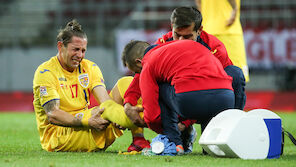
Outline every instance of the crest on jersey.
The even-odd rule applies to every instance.
[[[83,88],[87,88],[89,84],[89,78],[88,74],[82,74],[78,76],[78,79],[80,84]]]

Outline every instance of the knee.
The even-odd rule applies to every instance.
[[[245,78],[243,72],[239,67],[231,65],[232,66],[227,66],[225,69],[226,73],[233,78],[233,86],[241,86],[239,87],[245,86]]]

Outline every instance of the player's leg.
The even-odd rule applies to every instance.
[[[143,128],[136,128],[138,129],[133,129],[131,130],[132,136],[132,140],[133,140],[131,144],[130,145],[127,150],[128,152],[135,151],[140,151],[144,149],[145,148],[150,148],[150,142],[144,138],[144,133]]]
[[[93,129],[90,131],[93,137],[92,141],[95,143],[98,149],[94,151],[100,150],[104,150],[108,148],[115,140],[115,139],[119,137],[124,134],[123,133],[122,130],[121,130],[114,126],[114,124],[110,124],[106,129],[102,131],[98,131]],[[88,110],[92,114],[87,114],[88,119],[94,114],[96,114],[91,111],[95,108],[92,108]]]
[[[128,87],[132,81],[133,79],[133,77],[127,76],[129,77],[124,77],[120,78],[113,88],[110,93],[110,97],[116,102],[119,104],[123,105],[124,99],[124,95]],[[128,150],[129,152],[134,151],[140,151],[144,148],[150,148],[150,142],[144,138],[144,129],[140,127],[138,127],[131,129],[131,131],[133,140],[131,144],[128,148]],[[138,104],[141,102],[140,100],[137,105],[141,105],[142,104]]]
[[[159,104],[161,111],[161,118],[163,130],[163,134],[167,136],[171,142],[175,143],[177,152],[177,154],[181,155],[184,154],[184,150],[183,143],[181,136],[181,132],[178,127],[179,117],[178,119],[178,114],[176,110],[177,106],[174,97],[175,91],[173,86],[172,86],[168,83],[160,83],[159,86]]]
[[[75,130],[75,128],[57,126],[53,125],[46,133],[48,133],[48,135],[46,135],[46,139],[43,140],[45,141],[41,141],[42,147],[44,150],[52,152],[58,152],[56,151],[63,152],[89,152],[94,151],[100,149],[96,144],[93,139],[93,137],[91,133],[88,128],[84,128],[79,130]]]
[[[50,151],[56,151],[79,152],[88,152],[106,149],[110,144],[114,142],[115,138],[122,135],[122,132],[118,129],[110,125],[107,129],[102,131],[98,131],[91,129],[87,127],[79,128],[64,127],[53,125],[49,125],[48,130],[44,133],[47,133],[46,137],[41,141],[43,149]],[[92,115],[92,109],[87,110],[83,110],[75,113],[71,113],[76,117],[82,119],[89,119]],[[105,134],[109,134],[108,138],[105,138],[108,136]]]
[[[174,89],[170,84],[166,83],[162,83],[160,84],[159,85],[159,93],[160,99],[159,101],[162,111],[174,111],[174,113],[169,113],[167,114],[162,112],[161,115],[161,119],[165,121],[168,119],[172,119],[172,121],[175,121],[175,113],[177,113],[177,123],[180,123],[180,121],[185,119],[178,117],[178,113],[174,110],[179,107],[175,106],[176,102],[174,101],[175,99],[173,98],[175,95]],[[186,154],[187,153],[191,153],[193,148],[193,143],[195,142],[197,135],[197,133],[193,125],[189,125],[188,127],[183,130],[181,130],[177,128],[179,132],[177,132],[175,128],[173,127],[169,128],[168,130],[172,137],[170,138],[174,138],[175,144],[181,137],[182,143],[183,148]],[[167,122],[163,124],[171,124],[176,122]],[[169,118],[166,117],[170,114]]]
[[[196,119],[198,123],[208,121],[219,113],[227,109],[233,109],[234,107],[234,94],[232,90],[226,89],[211,89],[209,90],[205,90],[193,91],[181,93],[176,94],[176,100],[178,104],[176,105],[179,107],[177,111],[180,112],[180,115],[186,118],[192,119]]]
[[[246,102],[245,85],[245,79],[242,70],[238,67],[231,65],[229,66],[228,66],[224,69],[228,75],[232,77],[233,79],[232,86],[234,90],[235,98],[235,104],[234,108],[238,109],[243,110]]]
[[[113,100],[107,100],[100,104],[100,108],[105,108],[104,111],[101,116],[105,119],[117,124],[123,127],[130,129],[137,128],[137,126],[133,124],[133,123],[128,117],[125,113],[124,110],[122,103],[123,103],[123,98],[121,98],[120,90],[117,83],[109,94],[112,99],[115,99]]]
[[[108,101],[104,101],[101,105],[100,103],[100,108],[104,108],[105,109],[101,116],[103,118],[119,125],[126,128],[130,129],[137,128],[137,126],[133,124],[133,123],[128,117],[125,113],[124,110],[123,106],[119,104],[112,100],[106,100]]]
[[[197,132],[194,126],[193,125],[189,125],[185,130],[181,132],[181,136],[183,144],[184,150],[186,154],[191,153],[193,150],[193,145],[197,137]]]

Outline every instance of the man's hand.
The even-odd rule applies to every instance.
[[[178,128],[182,133],[186,128],[186,127],[183,123],[179,122],[178,124]]]
[[[93,128],[98,131],[101,131],[107,128],[110,123],[109,121],[102,118],[101,117],[102,112],[103,114],[104,108],[100,109],[98,107],[96,108],[92,111],[92,116],[93,117],[89,118],[88,122],[89,126]]]
[[[236,10],[233,10],[230,17],[227,21],[226,25],[227,27],[231,26],[234,22],[236,18],[237,12]]]
[[[227,21],[226,25],[227,27],[231,26],[234,22],[235,20],[239,9],[238,8],[235,0],[228,0],[228,1],[232,8],[232,12],[230,17]]]
[[[124,106],[124,110],[126,114],[129,118],[136,126],[141,127],[147,127],[147,126],[144,120],[140,117],[139,112],[142,112],[143,110],[143,108],[139,107],[133,106],[129,103],[126,103]]]

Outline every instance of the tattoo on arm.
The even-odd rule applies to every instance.
[[[81,119],[80,119],[76,117],[75,116],[73,122],[75,126],[80,127],[78,126],[82,126],[82,124]]]
[[[75,117],[72,117],[71,114],[68,113],[59,109],[60,105],[60,100],[52,100],[44,105],[44,109],[48,117],[48,119],[51,124],[67,127],[77,127],[81,126],[81,120]],[[53,112],[56,111],[59,110],[59,112]]]
[[[56,108],[59,108],[60,104],[60,101],[58,100],[53,100],[44,105],[44,109],[46,113],[50,113],[52,111]]]

